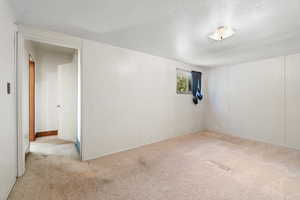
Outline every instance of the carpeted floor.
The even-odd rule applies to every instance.
[[[80,200],[174,200],[300,200],[300,151],[290,149],[228,136],[209,133],[203,133],[184,136],[111,155],[87,162],[81,162],[71,157],[52,155],[47,156],[35,153],[29,154],[27,162],[27,173],[18,180],[9,198],[11,200],[19,199],[26,200]]]

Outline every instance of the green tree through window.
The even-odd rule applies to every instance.
[[[192,89],[192,83],[191,72],[180,69],[177,69],[177,93],[181,93],[183,94],[187,93],[191,93]]]

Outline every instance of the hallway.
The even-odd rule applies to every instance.
[[[79,159],[79,156],[75,146],[73,142],[61,139],[60,139],[56,136],[48,136],[44,137],[40,137],[36,138],[36,140],[30,143],[30,150],[31,154],[41,154],[45,156],[51,155],[60,156],[71,157],[69,158]]]

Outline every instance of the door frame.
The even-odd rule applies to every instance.
[[[24,105],[22,105],[23,96],[24,92],[29,92],[22,90],[22,85],[24,74],[24,69],[28,67],[28,62],[26,62],[24,44],[25,40],[30,40],[32,41],[46,43],[59,46],[76,49],[78,52],[78,95],[77,124],[78,128],[76,133],[80,135],[80,160],[83,160],[83,146],[84,144],[82,130],[82,67],[83,69],[82,60],[82,39],[74,37],[59,33],[47,31],[25,26],[19,24],[16,36],[16,87],[17,93],[16,97],[17,107],[17,173],[18,177],[22,176],[25,172],[25,156],[26,150],[24,144],[25,137],[24,139],[23,127],[22,112]]]

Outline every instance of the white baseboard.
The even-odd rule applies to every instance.
[[[6,192],[3,197],[4,198],[0,200],[7,200],[9,195],[13,188],[15,184],[16,180],[16,178],[15,178],[11,180],[9,184],[10,186]]]

